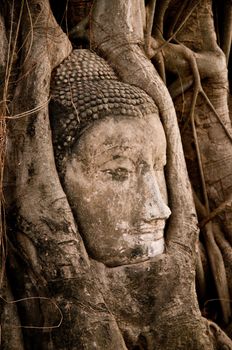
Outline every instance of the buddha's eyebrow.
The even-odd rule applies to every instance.
[[[111,153],[112,153],[111,151],[117,150],[121,151],[125,151],[129,149],[132,149],[132,147],[119,145],[115,145],[117,146],[111,146],[100,151],[100,150],[96,152],[97,153],[93,156],[97,156],[97,157],[104,154]]]
[[[127,156],[119,155],[118,156],[117,154],[112,157],[110,157],[106,160],[103,160],[105,161],[99,163],[98,165],[100,166],[104,166],[105,164],[115,162],[113,161],[117,162],[117,160],[122,161],[128,161],[132,164],[134,165],[132,166],[136,166],[136,164],[134,160]]]
[[[133,147],[115,145],[117,146],[112,146],[104,150],[102,150],[98,152],[94,155],[94,160],[97,162],[99,166],[102,166],[107,163],[112,161],[123,160],[128,160],[133,163],[134,167],[136,163],[129,155],[125,155],[125,151],[133,149],[131,148]],[[101,157],[106,157],[105,159],[101,159]]]
[[[89,155],[79,155],[78,158],[81,161],[85,163],[85,162],[89,162],[91,158],[91,162],[93,161],[97,161],[100,157],[105,156],[107,156],[108,159],[104,162],[104,164],[109,161],[115,160],[117,158],[125,158],[130,159],[134,164],[134,161],[128,157],[125,157],[122,153],[129,149],[129,151],[133,147],[118,145],[114,146],[111,146],[102,150],[103,149],[98,150],[95,152],[89,150]]]

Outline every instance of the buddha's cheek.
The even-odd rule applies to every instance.
[[[93,257],[103,259],[103,256],[109,254],[111,249],[111,255],[123,253],[126,248],[126,243],[123,239],[124,235],[132,231],[134,224],[134,207],[138,199],[138,195],[134,188],[133,184],[125,183],[123,184],[116,181],[100,181],[93,176],[92,178],[78,175],[78,180],[73,183],[71,192],[69,194],[73,211],[86,246]],[[71,185],[69,181],[69,190]]]

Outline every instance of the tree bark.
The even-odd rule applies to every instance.
[[[23,46],[20,53],[20,72],[11,107],[8,141],[7,178],[14,178],[14,182],[11,186],[11,199],[13,205],[16,218],[10,217],[11,223],[11,243],[17,248],[17,253],[9,269],[14,277],[14,295],[16,299],[24,297],[25,301],[18,305],[21,321],[24,326],[23,330],[25,342],[25,349],[91,349],[96,347],[100,349],[124,349],[124,343],[112,316],[104,305],[104,301],[95,286],[88,259],[82,240],[77,231],[70,208],[65,195],[61,187],[55,166],[49,123],[48,106],[51,71],[71,52],[71,46],[66,36],[57,25],[51,12],[48,0],[36,0],[23,5],[21,23],[23,23],[22,38]],[[109,337],[105,338],[101,336],[107,327]]]
[[[94,2],[90,16],[90,46],[111,65],[121,80],[144,90],[154,101],[158,108],[167,139],[167,164],[166,168],[168,192],[172,215],[169,221],[166,236],[166,252],[154,261],[135,266],[130,265],[112,268],[89,258],[58,175],[54,159],[48,108],[52,71],[72,52],[72,44],[55,19],[48,0],[23,1],[17,4],[12,0],[0,9],[0,80],[5,82],[0,85],[1,102],[1,161],[5,160],[4,179],[5,205],[1,194],[1,259],[5,260],[4,249],[8,251],[6,275],[3,263],[0,269],[1,277],[0,317],[1,323],[0,344],[4,350],[54,350],[87,350],[183,349],[202,350],[232,348],[231,341],[218,326],[202,317],[196,293],[195,278],[197,257],[203,279],[207,279],[197,251],[199,242],[196,212],[189,177],[197,196],[197,211],[202,220],[227,199],[231,190],[232,149],[231,144],[232,134],[227,101],[228,85],[225,56],[217,44],[212,16],[211,1],[190,2],[170,1],[149,1],[146,12],[143,0],[98,0]],[[216,321],[228,324],[230,317],[231,269],[231,207],[225,206],[226,210],[212,223],[208,222],[202,232],[221,304],[222,314]],[[69,29],[88,13],[91,4],[87,1],[84,8],[81,1],[72,0],[68,9]],[[223,49],[228,59],[230,18],[228,14]],[[196,144],[199,146],[203,180],[200,175]],[[5,228],[4,215],[5,209],[7,213],[7,238],[3,236]],[[7,119],[7,142],[5,158],[5,123]],[[188,115],[194,116],[192,126],[188,120]],[[78,6],[80,14],[70,13]],[[198,143],[192,134],[195,126]],[[212,244],[218,254],[212,255]],[[193,95],[199,97],[194,105]],[[149,24],[154,16],[153,29]],[[188,174],[185,164],[184,151],[187,162]],[[166,81],[171,83],[168,91]],[[178,122],[182,132],[180,137]]]

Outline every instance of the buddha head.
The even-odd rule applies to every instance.
[[[165,178],[166,152],[166,138],[156,107],[152,99],[140,89],[120,82],[114,73],[104,60],[87,50],[76,50],[62,63],[54,73],[51,86],[52,100],[50,106],[51,121],[56,162],[62,183],[77,222],[78,227],[90,257],[109,266],[117,266],[142,262],[151,259],[164,252],[164,234],[166,222],[170,215]]]

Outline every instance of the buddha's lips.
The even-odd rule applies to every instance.
[[[149,236],[151,241],[158,239],[159,239],[164,236],[165,220],[161,219],[157,219],[159,220],[154,220],[150,222],[145,222],[143,221],[132,227],[128,226],[130,225],[126,223],[121,223],[117,225],[116,230],[122,233],[124,237],[128,236],[133,237],[136,239],[149,240]]]
[[[137,226],[137,233],[143,234],[148,233],[153,233],[159,231],[164,230],[165,226],[165,220],[157,220],[150,223],[143,223]]]
[[[136,243],[149,242],[153,242],[164,238],[164,233],[165,221],[161,222],[160,220],[159,224],[155,225],[151,225],[147,224],[146,225],[142,225],[138,228],[130,230],[123,234],[124,238],[132,237],[129,239],[131,239]]]

